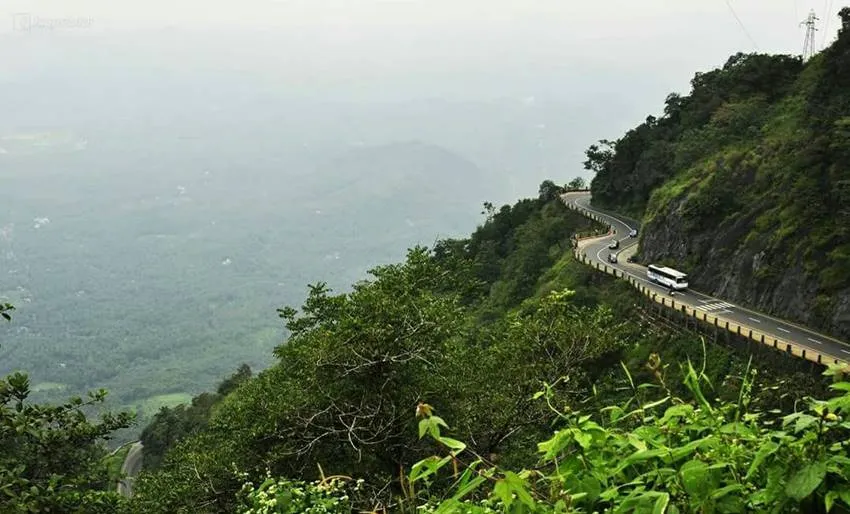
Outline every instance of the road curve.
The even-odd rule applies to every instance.
[[[128,452],[121,469],[121,474],[123,478],[118,482],[117,489],[118,493],[128,498],[133,496],[132,490],[134,477],[141,471],[142,463],[142,453],[143,447],[141,442],[136,442],[131,447]]]
[[[822,363],[847,363],[850,359],[850,345],[839,340],[786,321],[736,305],[732,303],[689,288],[683,292],[676,292],[673,298],[677,304],[683,304],[698,312],[706,313],[711,316],[721,317],[738,325],[751,328],[774,339],[787,342],[802,348],[810,350],[810,354],[819,354],[828,359]],[[562,196],[568,207],[593,214],[602,221],[610,225],[615,233],[611,235],[591,240],[581,248],[580,252],[595,264],[597,262],[614,269],[660,295],[668,295],[667,289],[647,280],[646,268],[637,264],[626,262],[628,256],[633,255],[637,248],[637,239],[628,237],[630,230],[640,228],[636,222],[592,208],[590,204],[591,196],[589,192],[571,192]],[[618,252],[618,264],[608,263],[608,252]],[[608,250],[608,244],[615,239],[620,240],[620,248],[616,250]]]

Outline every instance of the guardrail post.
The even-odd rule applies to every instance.
[[[666,299],[662,297],[661,300],[662,306],[666,306],[665,301]]]
[[[761,336],[761,344],[765,344],[765,336],[763,333]]]
[[[805,359],[806,357],[806,351],[804,348],[802,351],[802,358]]]
[[[778,349],[778,340],[774,338],[773,347],[776,349]]]
[[[741,327],[742,326],[738,325],[737,330],[737,334],[740,335],[741,335]]]
[[[793,353],[792,350],[792,345],[790,344],[786,344],[786,353]]]
[[[817,361],[818,364],[822,364],[822,355],[820,354],[818,354]]]
[[[725,323],[725,327],[728,332],[729,329],[729,323],[727,320]]]
[[[749,331],[749,339],[752,339],[753,337],[752,338],[753,334],[751,328]]]

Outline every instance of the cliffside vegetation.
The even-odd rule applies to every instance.
[[[302,309],[281,308],[279,314],[292,336],[274,351],[278,363],[255,376],[243,365],[213,392],[197,396],[191,405],[162,409],[143,433],[147,455],[131,501],[114,494],[103,440],[131,421],[127,415],[107,416],[99,423],[88,422],[79,399],[60,407],[25,405],[27,382],[21,375],[6,379],[0,417],[0,469],[3,511],[18,512],[31,507],[76,512],[351,512],[360,511],[487,512],[589,512],[603,509],[738,512],[748,509],[815,512],[850,499],[843,437],[845,397],[818,403],[806,396],[831,397],[825,383],[796,362],[778,357],[757,368],[748,364],[746,351],[702,342],[699,336],[653,316],[640,298],[626,285],[583,267],[571,255],[571,234],[599,229],[558,201],[560,188],[548,181],[541,185],[539,197],[500,208],[485,204],[486,221],[468,239],[440,241],[433,249],[411,248],[404,262],[376,268],[348,294],[333,294],[323,283],[313,285]]]
[[[541,476],[562,448],[543,461],[536,447],[577,410],[613,432],[607,446],[617,437],[653,448],[653,441],[615,432],[615,418],[631,431],[650,421],[648,411],[626,415],[636,407],[660,399],[656,408],[690,404],[685,395],[695,384],[680,381],[679,362],[697,359],[708,364],[697,377],[706,398],[718,398],[720,411],[738,403],[742,386],[747,388],[746,404],[790,412],[805,393],[828,394],[821,381],[788,362],[758,374],[747,370],[746,355],[724,346],[703,345],[697,335],[649,321],[640,301],[625,285],[588,271],[570,257],[570,234],[594,228],[557,201],[557,189],[544,182],[538,198],[497,209],[485,204],[486,221],[469,239],[442,241],[434,249],[412,248],[405,262],[377,268],[349,294],[335,295],[322,284],[313,285],[302,309],[283,308],[280,314],[293,336],[275,351],[279,363],[253,378],[246,378],[229,394],[197,399],[186,409],[163,409],[144,433],[163,433],[171,426],[192,427],[169,441],[137,483],[132,508],[145,512],[330,512],[430,509],[448,511],[504,510],[504,487],[524,489],[534,500],[534,510],[549,511],[562,499],[576,495],[571,509],[617,504],[609,498],[589,498],[582,505],[576,484],[562,485],[568,493],[543,494]],[[714,425],[685,430],[678,441],[697,449]],[[616,443],[605,458],[624,459],[634,451]],[[687,413],[702,421],[715,412],[695,403]],[[470,504],[441,503],[459,492]],[[446,449],[458,453],[457,458],[428,458]],[[510,507],[514,511],[533,511],[521,500]],[[728,493],[741,504],[741,489],[730,488]],[[655,492],[666,493],[667,484],[658,480]],[[536,470],[540,484],[521,469]],[[754,487],[766,478],[760,474],[747,485]],[[823,502],[821,497],[805,494],[806,501]],[[792,391],[784,385],[792,379],[797,386]],[[623,410],[615,417],[609,404]],[[610,476],[608,488],[622,477]],[[448,433],[439,420],[451,422]]]
[[[844,338],[850,337],[850,116],[850,7],[840,12],[843,25],[836,43],[804,64],[799,57],[741,53],[730,58],[722,68],[694,76],[690,95],[668,95],[662,117],[650,117],[615,142],[603,141],[588,150],[585,166],[596,173],[591,185],[594,203],[644,219],[639,256],[645,261],[664,261],[690,272],[694,285],[720,296],[815,326]]]

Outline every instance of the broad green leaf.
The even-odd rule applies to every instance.
[[[709,436],[690,442],[680,447],[671,449],[670,453],[675,462],[694,453],[698,448],[715,445],[715,440],[714,436]]]
[[[663,492],[656,500],[653,509],[653,514],[664,514],[666,510],[670,500],[669,494]]]
[[[821,461],[804,466],[789,481],[786,486],[786,492],[788,496],[798,501],[805,499],[815,491],[822,482],[826,474],[826,462]]]
[[[494,492],[503,502],[508,509],[513,500],[512,495],[515,495],[520,501],[531,509],[534,509],[535,504],[533,499],[527,490],[525,480],[515,473],[508,471],[503,479],[498,480],[494,488]]]
[[[453,514],[457,512],[464,512],[462,503],[454,498],[451,498],[442,502],[441,502],[435,513],[436,514]]]
[[[666,397],[659,400],[648,403],[642,406],[642,409],[647,410],[661,405],[669,401],[670,397],[671,396]]]
[[[818,422],[818,418],[807,414],[803,414],[796,419],[794,431],[799,432]]]
[[[850,474],[850,458],[839,454],[831,454],[828,460],[828,471],[836,474],[846,479]],[[837,451],[841,451],[839,448]]]
[[[452,499],[456,500],[460,500],[464,497],[477,489],[482,483],[486,481],[485,477],[478,475],[463,486],[459,488],[453,496]]]
[[[494,486],[493,492],[502,502],[505,508],[508,512],[513,502],[513,492],[511,486],[506,479],[499,479]]]
[[[830,512],[834,504],[835,500],[839,498],[839,494],[836,490],[831,490],[826,493],[824,500],[825,508],[826,512]]]
[[[622,462],[615,472],[618,473],[627,467],[635,463],[667,455],[669,450],[665,449],[653,449],[649,450],[641,450],[634,453],[625,459]]]
[[[749,479],[758,469],[767,457],[773,454],[779,447],[780,445],[770,440],[766,440],[760,446],[747,472],[745,479]]]
[[[505,476],[513,491],[517,496],[520,501],[531,509],[535,507],[535,502],[526,488],[526,481],[518,475],[512,472],[506,472]]]
[[[630,445],[631,445],[637,450],[643,451],[647,449],[646,443],[630,432],[627,436],[627,439]]]
[[[573,440],[571,429],[565,429],[555,433],[553,437],[546,441],[538,443],[538,451],[544,454],[543,459],[552,459],[559,455]]]
[[[666,425],[672,418],[677,417],[689,417],[693,412],[693,406],[686,404],[677,405],[667,408],[664,415],[659,422],[662,425]]]
[[[634,382],[630,373],[626,365],[621,361],[620,364],[628,379],[630,385],[632,389],[635,389]]]
[[[440,439],[440,425],[448,429],[448,426],[442,419],[437,416],[430,416],[419,421],[419,436],[420,440],[427,432],[436,439]]]
[[[464,443],[455,439],[441,436],[438,439],[440,442],[448,447],[452,450],[454,454],[461,452],[466,449],[467,445]]]
[[[592,445],[592,441],[593,439],[592,435],[579,431],[575,431],[574,436],[575,439],[581,447],[585,449],[589,449]]]
[[[841,500],[850,507],[850,487],[842,486],[835,489],[838,493]]]
[[[585,476],[580,482],[582,494],[586,495],[588,501],[593,502],[599,497],[602,492],[602,485],[599,480],[592,476]],[[576,500],[580,499],[578,494],[573,494],[571,499]]]
[[[412,483],[422,479],[435,473],[444,466],[451,461],[452,457],[448,456],[441,459],[435,456],[433,456],[420,461],[413,465],[409,477],[409,481]]]
[[[700,499],[705,498],[713,487],[710,478],[710,472],[707,465],[703,461],[693,460],[685,463],[681,468],[680,473],[685,491],[690,495]]]
[[[702,407],[709,413],[713,413],[713,409],[703,394],[700,385],[700,379],[693,367],[689,358],[688,360],[688,369],[684,383],[686,386],[692,393]]]
[[[613,406],[604,408],[599,412],[603,412],[610,411],[609,418],[609,422],[613,423],[617,421],[624,414],[624,410],[618,406]]]
[[[744,490],[743,486],[739,484],[732,484],[716,490],[712,492],[711,497],[714,501],[722,498],[733,492],[742,491]]]
[[[840,382],[832,384],[830,386],[831,390],[832,389],[850,392],[850,382]]]

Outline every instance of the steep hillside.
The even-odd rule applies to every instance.
[[[694,76],[689,96],[668,95],[662,118],[651,117],[616,142],[605,141],[588,149],[586,167],[597,172],[591,186],[595,204],[644,217],[639,257],[644,261],[665,261],[689,272],[697,289],[814,326],[846,339],[850,337],[850,138],[850,7],[841,10],[843,25],[836,43],[805,64],[798,57],[737,54],[721,68]]]

